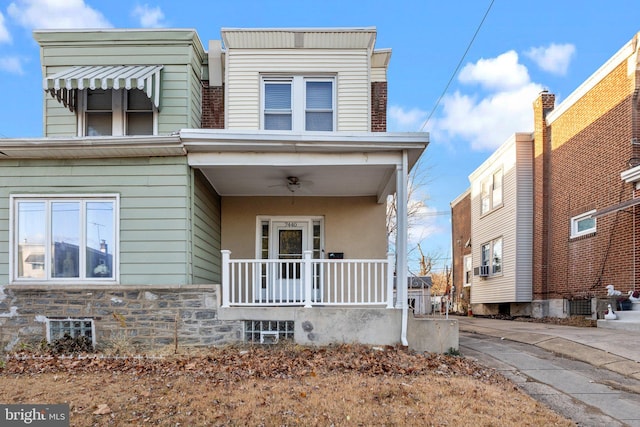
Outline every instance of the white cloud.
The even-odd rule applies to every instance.
[[[0,70],[14,74],[18,74],[20,75],[24,74],[22,66],[22,61],[17,57],[0,57]]]
[[[390,106],[388,110],[388,130],[393,132],[398,131],[419,131],[420,128],[427,116],[427,112],[416,108],[406,111],[402,107],[396,106]]]
[[[6,43],[11,42],[11,36],[6,26],[5,21],[4,15],[0,11],[0,43]]]
[[[28,29],[62,29],[85,28],[107,28],[112,26],[106,18],[98,11],[85,4],[83,0],[17,0],[9,5],[7,9],[8,15],[14,19],[20,25]]]
[[[552,43],[546,47],[538,47],[532,48],[524,54],[530,58],[542,69],[553,74],[562,75],[566,74],[570,63],[575,53],[575,46],[571,44],[558,44]]]
[[[145,28],[157,28],[165,26],[163,22],[165,16],[160,7],[155,7],[153,8],[146,4],[141,6],[139,5],[135,7],[132,13],[133,16],[139,19],[140,25]]]
[[[440,117],[431,121],[429,130],[434,141],[444,141],[459,138],[468,142],[473,150],[493,150],[497,148],[515,132],[533,132],[533,116],[532,103],[543,89],[542,85],[531,81],[526,67],[519,63],[517,53],[510,51],[495,58],[479,60],[476,64],[464,66],[465,74],[460,76],[460,81],[467,84],[478,83],[489,91],[468,94],[459,90],[443,98],[442,103],[443,112]]]
[[[467,84],[477,83],[487,89],[507,90],[520,87],[529,82],[529,76],[527,68],[518,62],[518,54],[514,51],[509,51],[495,58],[481,59],[476,64],[468,64],[463,67],[459,75],[459,82]]]

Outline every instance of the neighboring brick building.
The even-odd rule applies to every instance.
[[[638,288],[640,276],[640,254],[636,249],[640,210],[638,186],[640,182],[640,88],[639,33],[561,103],[554,107],[555,96],[545,91],[533,103],[534,123],[532,159],[533,165],[533,186],[525,186],[517,192],[533,191],[533,228],[531,274],[532,297],[530,303],[530,314],[535,317],[564,317],[572,314],[597,315],[597,300],[606,296],[605,285],[612,284],[624,293]],[[484,233],[482,221],[472,229],[473,268],[482,266],[480,243],[474,236]],[[483,292],[481,312],[505,311],[507,301],[497,297],[490,301],[485,298]],[[486,286],[490,280],[483,281],[474,276],[471,300],[480,302],[477,295],[481,288],[473,289],[477,285]],[[505,260],[516,255],[505,242],[503,255]],[[516,219],[528,212],[518,205]],[[473,199],[472,191],[471,213],[477,202],[479,208],[481,201]],[[458,237],[454,234],[452,239],[455,252]],[[454,225],[460,221],[452,210]],[[519,305],[517,314],[527,314]],[[515,306],[512,300],[510,307],[512,315]]]
[[[606,296],[605,286],[611,284],[625,292],[636,287],[638,276],[638,257],[635,250],[635,219],[637,208],[633,207],[634,189],[633,184],[622,179],[620,174],[636,165],[640,152],[637,142],[638,134],[638,34],[557,107],[553,109],[553,95],[544,92],[534,104],[535,119],[534,202],[534,245],[533,284],[534,316],[563,316],[571,314],[585,314],[584,304],[572,303]],[[595,311],[595,304],[585,310]]]
[[[468,189],[457,198],[451,202],[452,230],[452,280],[456,294],[455,297],[459,304],[459,309],[463,310],[467,308],[470,300],[470,291],[472,272],[471,233],[471,204],[470,189]]]

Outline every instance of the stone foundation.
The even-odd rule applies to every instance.
[[[12,350],[20,343],[36,344],[46,338],[46,319],[92,318],[95,326],[95,341],[98,348],[104,348],[114,341],[125,341],[138,348],[158,348],[169,345],[187,347],[223,345],[242,341],[242,322],[217,319],[219,285],[157,286],[97,286],[81,288],[61,285],[33,286],[11,285],[0,289],[0,348],[6,351]]]

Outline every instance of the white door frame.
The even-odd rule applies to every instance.
[[[256,227],[256,259],[263,259],[262,244],[262,226],[264,222],[269,221],[268,230],[268,259],[279,259],[279,230],[297,229],[302,230],[302,251],[313,251],[314,239],[313,229],[315,221],[321,221],[320,251],[321,257],[324,252],[323,247],[323,217],[317,216],[258,216]],[[304,302],[305,298],[304,291],[300,278],[295,277],[281,278],[282,266],[279,271],[270,271],[266,279],[266,289],[262,287],[262,280],[258,281],[259,294],[263,301],[278,302]],[[302,262],[302,252],[299,258]]]

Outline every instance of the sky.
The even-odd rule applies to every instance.
[[[194,28],[206,47],[209,40],[220,40],[220,28],[237,27],[258,28],[275,27],[375,27],[377,31],[376,49],[392,48],[388,74],[388,131],[430,132],[430,144],[419,162],[414,193],[415,200],[425,202],[410,231],[410,261],[416,262],[418,242],[423,253],[435,259],[434,271],[439,272],[451,265],[451,230],[450,203],[469,187],[468,176],[515,132],[531,132],[533,128],[532,102],[543,89],[555,93],[557,105],[640,31],[640,0],[544,0],[530,1],[508,0],[366,0],[290,0],[177,1],[93,0],[0,0],[0,79],[4,101],[0,105],[0,138],[42,137],[42,102],[43,96],[39,49],[31,34],[34,29],[59,28]]]

